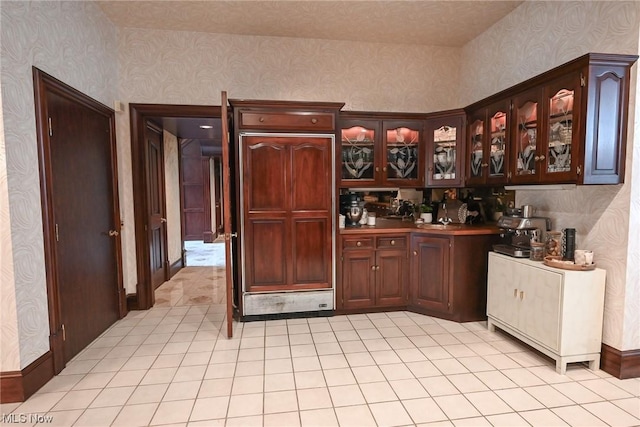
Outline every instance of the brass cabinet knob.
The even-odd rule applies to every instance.
[[[162,223],[166,223],[167,221],[167,219],[165,218],[160,218],[160,222]]]
[[[540,161],[540,156],[536,156],[538,155],[534,156],[534,160],[536,161]]]
[[[415,256],[419,255],[418,254],[418,253],[415,249],[413,252],[414,257]]]
[[[375,271],[376,269],[376,265],[372,265],[371,268],[372,271]]]
[[[361,241],[357,241],[356,245],[357,247],[361,247],[362,246],[362,242]]]
[[[260,121],[261,123],[265,121],[264,117],[260,117],[259,119],[259,123]]]
[[[394,241],[396,240],[391,240],[390,243],[393,247],[394,246],[396,242]]]
[[[377,166],[375,169],[376,172],[379,172],[380,170],[379,166],[378,168]]]
[[[540,161],[544,161],[546,157],[545,155],[542,155],[539,157]]]
[[[312,124],[316,124],[318,121],[318,119],[316,118],[312,118],[311,121]]]
[[[489,164],[487,163],[483,163],[482,162],[481,167],[485,168],[489,166]]]
[[[387,171],[387,167],[385,167],[387,166],[383,167],[383,171],[386,172]]]

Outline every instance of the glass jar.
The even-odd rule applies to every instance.
[[[547,233],[546,239],[545,252],[545,256],[562,257],[562,231],[551,231]]]
[[[545,252],[545,243],[534,242],[530,242],[530,260],[537,261],[542,261],[544,260]]]

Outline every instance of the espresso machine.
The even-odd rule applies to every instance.
[[[502,254],[517,258],[528,258],[530,255],[531,241],[545,243],[546,236],[546,232],[551,230],[551,219],[547,217],[534,217],[512,216],[503,215],[498,221],[497,226],[502,230],[500,235],[503,239],[503,243],[493,245],[493,251]]]

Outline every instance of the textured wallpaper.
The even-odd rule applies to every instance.
[[[5,137],[0,137],[0,308],[0,372],[16,370],[20,365],[20,358],[18,342],[19,339],[15,295],[15,291],[11,234],[9,208],[9,201],[7,179]],[[0,108],[0,135],[4,135],[3,112]],[[0,90],[0,105],[2,105],[2,94]]]
[[[520,7],[463,48],[461,75],[461,102],[466,105],[584,54],[590,52],[637,54],[640,16],[640,2],[525,2]],[[638,144],[634,144],[635,92],[631,104],[628,148],[627,173],[624,186],[588,186],[566,191],[517,191],[516,205],[527,204],[538,206],[539,214],[551,216],[556,229],[572,227],[577,229],[577,244],[579,248],[593,249],[598,266],[607,269],[607,279],[603,338],[604,342],[618,349],[640,348],[639,327],[640,323],[638,255],[639,251],[637,231],[640,227],[640,210],[630,209],[631,189],[636,186],[636,207],[638,197],[640,158],[638,154]],[[635,151],[635,171],[632,175],[632,156]],[[635,90],[635,65],[631,87]],[[629,233],[636,233],[630,240]]]
[[[180,205],[179,159],[178,155],[179,147],[178,140],[176,136],[165,130],[163,138],[164,142],[165,187],[166,197],[166,209],[168,250],[168,258],[170,265],[182,257],[182,243],[181,228]]]
[[[119,100],[129,103],[220,105],[220,92],[225,89],[231,98],[325,101],[346,102],[345,110],[428,112],[458,107],[458,74],[460,66],[460,49],[286,38],[245,36],[126,28],[118,31]],[[135,241],[132,228],[133,222],[129,112],[117,114],[117,129],[121,207],[126,232],[122,232],[126,293],[136,293]]]
[[[0,203],[8,198],[8,214],[10,218],[10,239],[3,237],[2,248],[3,261],[0,268],[3,317],[1,351],[2,370],[14,370],[23,368],[49,350],[49,333],[44,261],[40,193],[33,93],[32,65],[37,67],[109,106],[115,98],[117,79],[117,58],[116,31],[97,6],[89,2],[19,2],[1,1],[1,84],[5,147],[0,147]],[[14,339],[11,323],[4,324],[5,306],[10,310],[13,305],[17,307],[17,329],[19,340]],[[2,217],[2,237],[6,232],[7,204],[2,202],[0,210]],[[15,366],[15,354],[19,345],[19,366]],[[13,284],[15,296],[4,290]],[[4,261],[7,252],[11,254],[13,263]],[[6,175],[6,190],[3,182]]]

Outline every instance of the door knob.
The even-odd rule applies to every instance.
[[[167,219],[165,218],[160,218],[160,222],[162,223],[166,223],[167,221]]]
[[[115,230],[110,230],[109,229],[108,234],[110,237],[114,237],[119,235],[119,232]]]

